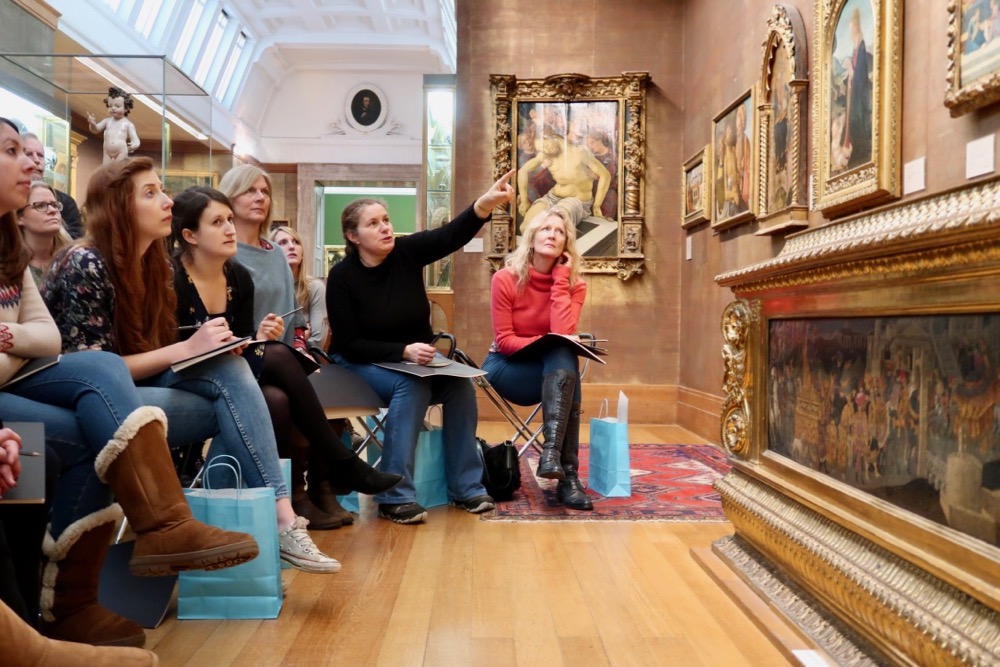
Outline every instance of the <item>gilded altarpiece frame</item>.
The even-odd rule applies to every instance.
[[[784,233],[808,226],[807,143],[808,121],[808,55],[805,26],[796,7],[778,3],[774,5],[767,23],[768,33],[763,45],[759,107],[759,153],[760,159],[758,217],[758,236]]]
[[[902,40],[903,0],[817,0],[815,6],[815,67],[811,80],[816,89],[813,98],[813,205],[829,219],[898,198],[901,194]]]
[[[491,74],[490,79],[495,125],[493,154],[494,178],[499,178],[512,168],[520,172],[525,168],[544,171],[543,157],[549,142],[558,143],[562,156],[579,157],[579,161],[598,159],[604,165],[588,171],[604,173],[610,184],[606,195],[601,177],[594,178],[594,200],[608,198],[604,211],[587,211],[578,230],[578,242],[586,232],[604,235],[594,251],[581,248],[583,259],[582,271],[588,273],[613,273],[624,281],[643,272],[645,133],[645,94],[650,75],[646,72],[625,72],[617,77],[594,77],[573,73],[553,75],[542,79],[519,79],[513,75]],[[523,212],[515,202],[514,207],[502,207],[494,211],[487,243],[487,260],[494,271],[500,267],[506,254],[515,247]],[[528,187],[519,188],[519,196],[528,197]],[[599,158],[598,151],[607,153],[605,160]]]
[[[994,0],[949,0],[947,9],[949,14],[947,33],[947,85],[944,102],[953,118],[1000,101],[1000,38],[994,26],[1000,17],[1000,8]]]
[[[736,534],[716,542],[712,551],[840,664],[995,665],[1000,654],[1000,364],[1000,297],[994,287],[1000,276],[1000,181],[921,198],[790,237],[777,257],[715,278],[737,297],[723,312],[724,399],[720,437],[734,464],[731,473],[715,484]],[[802,610],[814,603],[828,615],[812,618]],[[775,578],[790,582],[790,586],[774,586]]]

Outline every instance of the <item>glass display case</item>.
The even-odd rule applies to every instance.
[[[0,53],[0,114],[19,122],[25,131],[36,133],[46,147],[46,175],[54,186],[82,200],[90,174],[106,160],[139,155],[153,159],[169,192],[176,192],[195,184],[214,185],[230,162],[224,158],[230,149],[213,139],[213,104],[209,95],[164,57],[69,54],[42,54]],[[111,107],[123,104],[127,115],[117,118]],[[111,89],[128,93],[125,99]]]
[[[422,175],[424,196],[421,202],[422,209],[420,217],[424,222],[425,228],[432,229],[450,221],[453,216],[453,189],[454,163],[453,140],[455,109],[455,75],[425,75],[424,80],[424,106],[425,114]],[[427,267],[425,279],[429,291],[437,290],[451,293],[451,257],[447,257]]]

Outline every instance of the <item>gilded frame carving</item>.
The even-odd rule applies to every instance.
[[[759,169],[759,137],[756,86],[751,86],[713,119],[711,153],[712,158],[711,173],[712,200],[711,215],[711,227],[718,232],[754,219],[757,213]]]
[[[716,486],[738,535],[766,555],[844,621],[899,664],[993,664],[1000,648],[1000,551],[995,540],[975,536],[957,523],[954,528],[905,509],[890,495],[866,491],[829,474],[809,458],[824,451],[809,444],[806,435],[784,455],[772,449],[769,416],[775,395],[783,412],[792,404],[771,388],[774,344],[771,324],[801,321],[805,331],[821,321],[842,318],[952,319],[946,326],[926,328],[937,342],[932,345],[911,326],[896,333],[911,348],[925,350],[907,357],[917,391],[910,391],[908,401],[919,400],[920,434],[933,430],[935,365],[928,361],[944,353],[939,341],[973,332],[953,324],[964,318],[996,318],[1000,299],[991,287],[1000,277],[1000,204],[1000,180],[994,180],[917,199],[792,236],[776,257],[717,277],[716,282],[733,290],[736,300],[725,309],[721,323],[725,364],[722,440],[733,460],[733,473]],[[966,497],[982,500],[982,510],[956,516],[986,522],[995,491],[975,495],[959,474],[970,450],[982,451],[981,434],[967,425],[995,415],[994,411],[967,410],[956,400],[953,427],[959,450],[941,470],[949,481],[940,487],[940,502],[945,515],[967,505]],[[796,435],[812,433],[813,421],[833,414],[808,397],[809,379],[795,389],[800,399],[794,409]],[[874,335],[858,350],[870,363],[891,371],[903,368],[902,357],[869,352],[874,344],[890,349],[887,336]],[[927,454],[930,441],[921,434],[913,450]],[[841,432],[834,443],[855,443]],[[858,396],[852,402],[860,410],[867,403]],[[828,386],[817,375],[811,385]],[[859,469],[867,484],[867,467]]]
[[[682,168],[681,181],[682,202],[681,219],[681,226],[686,229],[709,220],[711,208],[711,188],[706,178],[709,172],[712,162],[710,145],[705,147],[686,160]]]
[[[1000,57],[984,48],[968,51],[967,24],[973,19],[968,13],[980,11],[985,3],[970,3],[957,0],[948,0],[949,19],[947,32],[948,40],[946,87],[944,102],[949,109],[952,117],[957,117],[1000,100]],[[988,45],[993,38],[983,37],[987,40],[983,46]]]
[[[805,27],[798,10],[793,6],[778,3],[774,5],[767,23],[768,33],[764,41],[761,74],[759,113],[759,144],[760,165],[758,213],[759,235],[782,233],[808,226],[807,148],[808,74],[808,57]]]
[[[817,46],[812,80],[817,87],[813,111],[813,205],[829,219],[899,197],[901,193],[901,164],[900,159],[902,96],[902,35],[903,3],[899,0],[817,0],[815,7],[815,30]],[[860,42],[856,41],[855,25],[859,26]],[[852,84],[856,73],[861,85]]]
[[[617,182],[617,226],[599,247],[614,247],[613,253],[595,255],[584,253],[582,271],[589,273],[615,273],[623,281],[644,272],[643,238],[644,224],[645,112],[645,92],[649,77],[648,72],[625,72],[619,77],[591,77],[581,74],[560,74],[541,79],[519,79],[513,75],[490,74],[495,125],[493,153],[494,177],[498,178],[512,168],[519,168],[528,162],[519,151],[519,143],[526,143],[530,151],[541,152],[541,136],[533,142],[523,136],[527,118],[518,117],[521,109],[572,109],[593,105],[597,111],[606,111],[610,103],[616,105],[612,142],[616,147],[614,175]],[[487,259],[494,271],[501,266],[504,257],[516,244],[519,215],[517,208],[504,207],[496,210],[490,224]],[[596,221],[594,227],[602,229],[603,216],[588,216],[583,221]],[[573,142],[568,139],[572,127],[565,127],[564,146],[571,151]],[[545,132],[549,127],[540,117],[532,120]]]

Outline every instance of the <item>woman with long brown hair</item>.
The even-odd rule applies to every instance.
[[[306,529],[307,521],[295,515],[282,477],[271,422],[260,391],[245,360],[237,354],[219,354],[176,373],[170,367],[175,362],[210,351],[235,339],[225,319],[219,316],[203,323],[189,339],[178,342],[175,295],[172,286],[172,271],[164,240],[171,232],[173,201],[166,195],[148,157],[104,164],[90,179],[86,203],[88,235],[64,253],[47,276],[42,291],[62,335],[63,350],[100,349],[122,356],[136,384],[195,394],[212,403],[218,428],[208,455],[227,454],[238,460],[246,486],[274,488],[281,558],[304,571],[323,573],[339,571],[341,564],[317,550]]]
[[[89,351],[64,357],[59,362],[6,386],[0,393],[0,411],[6,419],[45,422],[47,440],[59,453],[63,470],[54,496],[49,539],[45,544],[44,588],[42,595],[42,631],[50,637],[97,644],[143,644],[144,634],[140,626],[101,607],[96,600],[98,575],[118,517],[123,509],[138,537],[129,569],[138,575],[160,575],[183,570],[225,567],[256,557],[259,549],[250,535],[219,530],[193,520],[176,477],[161,472],[173,466],[165,437],[166,420],[161,410],[143,405],[122,358],[105,352]],[[29,361],[59,353],[60,335],[28,271],[28,253],[22,244],[14,212],[28,201],[31,173],[16,170],[27,158],[14,124],[0,119],[0,291],[4,296],[0,310],[0,383],[8,383]],[[111,505],[112,491],[121,505]]]

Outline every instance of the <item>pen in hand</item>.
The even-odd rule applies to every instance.
[[[304,309],[300,306],[282,315],[278,316],[279,317],[284,320],[286,318],[290,315],[298,312]]]

